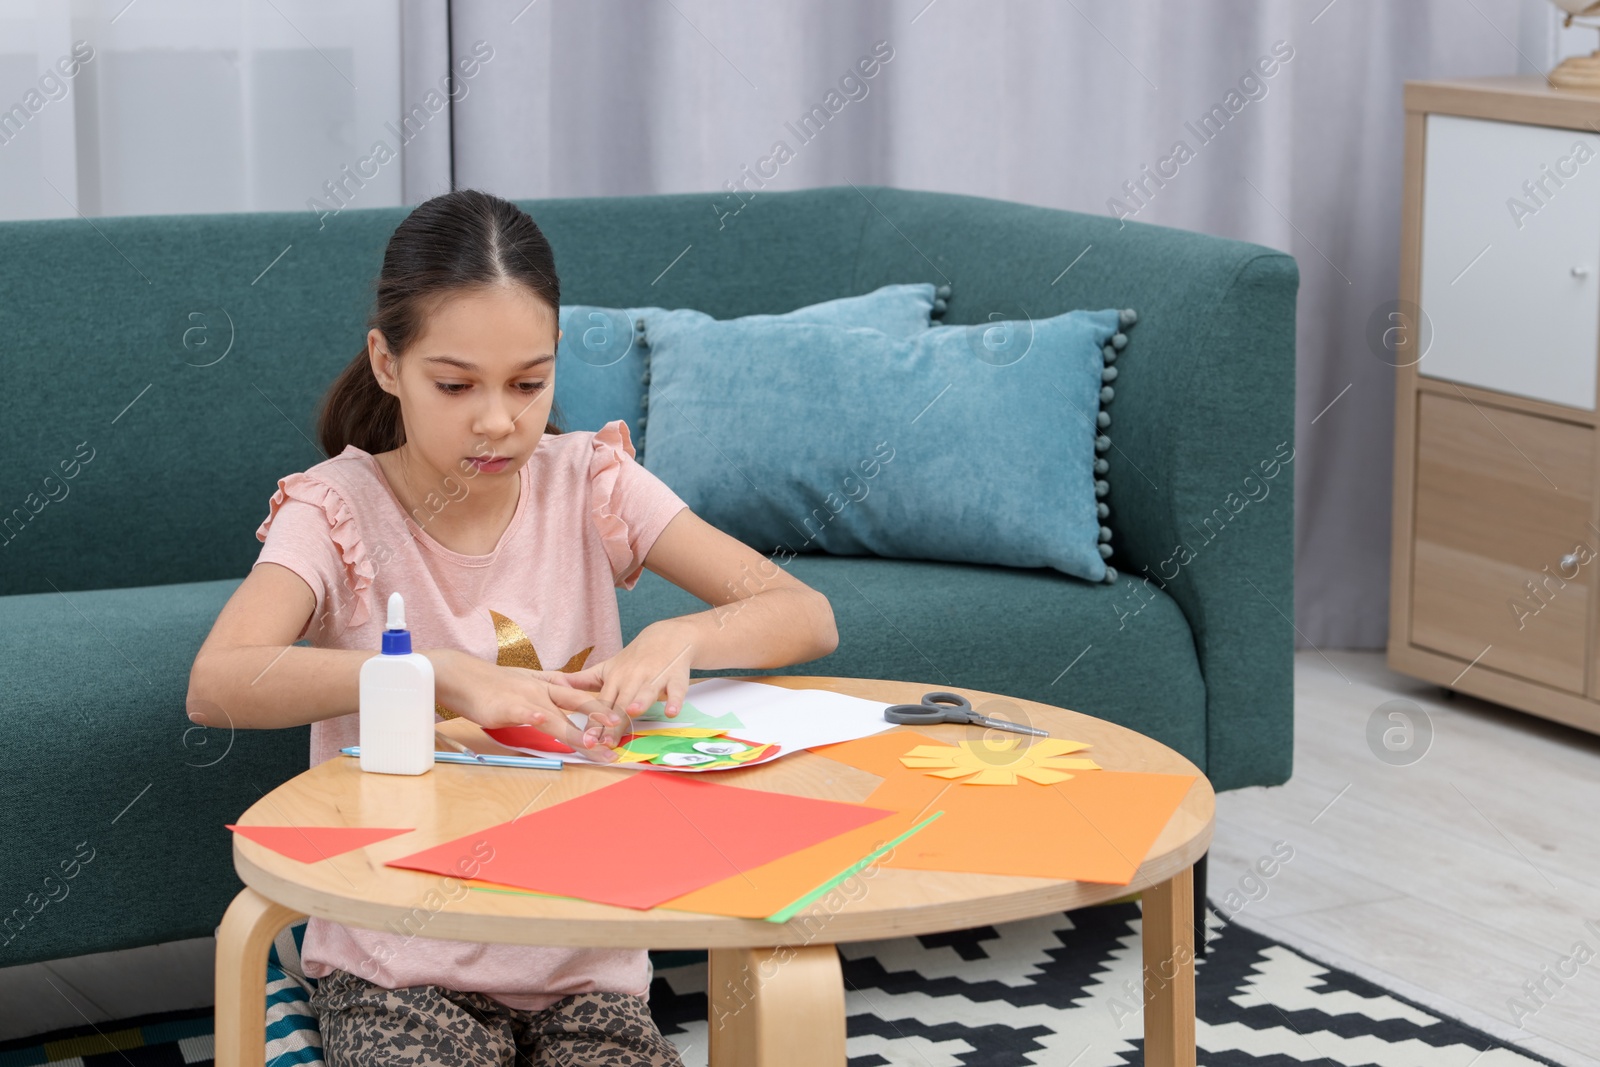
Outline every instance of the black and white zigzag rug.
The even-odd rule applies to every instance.
[[[840,945],[845,979],[849,1067],[1143,1067],[1140,913],[1137,903],[1122,903],[940,935]],[[1312,1065],[1407,1067],[1530,1067],[1550,1063],[1459,1022],[1442,1017],[1354,975],[1319,964],[1275,941],[1224,920],[1214,911],[1208,916],[1208,950],[1197,966],[1197,1042],[1200,1067],[1306,1067]],[[681,1049],[687,1067],[704,1067],[707,1061],[705,964],[658,969],[651,993],[651,1009],[662,1031]]]
[[[1122,903],[946,934],[840,946],[847,989],[849,1067],[1143,1067],[1140,913],[1137,903]],[[1208,951],[1197,968],[1197,1041],[1200,1067],[1555,1067],[1461,1022],[1445,1018],[1348,972],[1324,965],[1213,913],[1208,918]],[[202,1067],[213,1062],[212,1020],[208,1009],[88,1027],[0,1045],[0,1067]],[[652,986],[651,1009],[662,1031],[679,1047],[687,1067],[706,1067],[708,1048],[703,954],[662,954]],[[304,1050],[298,1063],[321,1062],[315,1050]],[[668,964],[698,955],[703,962]]]

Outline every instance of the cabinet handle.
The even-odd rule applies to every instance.
[[[1589,267],[1580,265],[1571,267],[1571,273],[1573,277],[1581,279],[1587,277],[1589,273]]]

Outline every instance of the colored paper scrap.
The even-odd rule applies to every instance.
[[[398,835],[411,832],[411,828],[327,827],[269,826],[225,824],[227,828],[269,849],[304,863],[318,862]]]
[[[1025,747],[1019,747],[1022,738],[1013,737],[1004,739],[964,741],[954,746],[941,744],[916,746],[900,758],[905,767],[924,770],[934,777],[964,780],[963,785],[1016,785],[1020,777],[1044,786],[1071,779],[1073,770],[1098,770],[1100,766],[1088,758],[1065,758],[1066,754],[1089,748],[1086,743],[1052,738],[1037,739]]]
[[[559,757],[575,753],[575,749],[552,735],[528,724],[485,729],[484,733],[498,743],[512,749],[537,755]]]
[[[1127,885],[1198,776],[1102,770],[1036,789],[966,789],[904,766],[899,758],[916,743],[939,747],[937,740],[904,730],[818,749],[817,754],[882,776],[886,780],[865,800],[868,805],[901,811],[944,810],[944,816],[881,861],[883,867],[1024,876]]]
[[[699,778],[634,774],[573,799],[392,861],[387,865],[455,876],[469,860],[477,863],[477,877],[485,881],[642,910],[892,815],[888,810],[721,785]]]
[[[619,763],[631,763],[655,769],[703,771],[739,767],[763,761],[777,754],[777,746],[748,741],[727,735],[725,731],[696,727],[675,727],[648,733],[624,735],[616,749]]]
[[[697,726],[726,731],[743,727],[742,721],[733,713],[717,715],[709,714],[690,701],[684,700],[680,705],[677,716],[668,718],[665,713],[665,703],[659,700],[633,718],[633,722],[659,722],[684,726]]]

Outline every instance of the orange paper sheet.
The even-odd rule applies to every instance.
[[[909,772],[899,758],[920,745],[951,747],[946,743],[915,731],[896,728],[856,740],[810,749],[815,754],[854,767],[885,778],[908,777],[922,772]]]
[[[894,730],[858,740],[812,750],[817,754],[885,777],[885,782],[863,803],[907,814],[940,807],[946,814],[881,861],[884,867],[1016,875],[1127,885],[1194,782],[1197,776],[1099,770],[1052,786],[1025,782],[1001,790],[941,780],[901,765],[899,757],[916,746],[943,743],[915,732]]]
[[[410,828],[251,826],[226,824],[227,828],[279,853],[301,862],[310,863],[333,857],[391,837],[410,832]]]
[[[669,909],[750,918],[768,917],[844,871],[913,826],[912,812],[898,812],[873,823],[660,904]]]

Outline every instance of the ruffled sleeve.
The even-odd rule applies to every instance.
[[[299,472],[279,480],[277,489],[269,501],[269,514],[256,531],[256,540],[267,543],[269,531],[286,503],[292,501],[306,504],[320,511],[325,522],[324,534],[337,552],[345,583],[352,598],[348,627],[355,627],[366,623],[371,613],[367,591],[372,585],[377,572],[363,544],[353,509],[334,487],[310,474]],[[305,552],[297,543],[270,555],[264,548],[261,558],[284,563],[304,576],[305,571],[318,572],[317,559],[302,559],[296,551]],[[323,607],[320,593],[318,608]]]
[[[590,484],[591,516],[609,560],[616,586],[631,591],[642,574],[645,558],[664,527],[686,504],[674,491],[635,460],[636,453],[626,422],[614,419],[593,434],[589,478]]]

